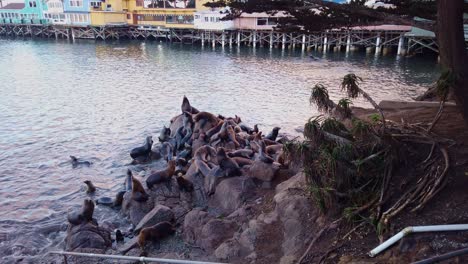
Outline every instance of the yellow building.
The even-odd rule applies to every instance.
[[[123,0],[125,5],[124,11],[127,10],[126,22],[131,25],[156,26],[167,28],[185,28],[190,29],[194,28],[194,13],[198,11],[206,10],[210,9],[204,6],[209,0],[170,0],[165,1],[157,0]]]
[[[128,24],[127,23],[127,11],[128,9],[126,0],[107,0],[103,1],[99,0],[91,0],[90,5],[91,5],[90,9],[91,25],[96,26],[124,25]]]

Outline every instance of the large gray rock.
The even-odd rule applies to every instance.
[[[208,214],[208,213],[197,208],[191,211],[185,216],[184,223],[183,228],[184,226],[183,236],[184,240],[188,243],[192,244],[196,244],[198,240],[196,239],[200,238],[200,235],[203,227],[211,218]]]
[[[211,219],[204,225],[201,231],[199,245],[204,249],[208,251],[214,250],[222,243],[226,240],[232,238],[234,234],[238,227],[236,223],[232,221],[228,220],[216,219]]]
[[[78,249],[95,249],[104,251],[112,245],[111,234],[109,230],[100,227],[92,221],[78,225],[74,225],[70,224],[67,229],[66,244],[66,251],[74,251]]]
[[[214,253],[217,259],[219,259],[225,261],[230,261],[239,257],[241,253],[240,246],[237,240],[235,239],[228,239],[218,246]]]
[[[250,198],[254,195],[255,185],[252,178],[247,177],[243,176],[241,177],[228,178],[221,181],[216,188],[215,193],[211,202],[211,205],[216,206],[223,210],[224,214],[229,214],[233,212],[242,206],[248,198]]]
[[[156,205],[151,211],[144,216],[138,224],[135,229],[136,232],[138,232],[143,228],[152,226],[162,222],[171,222],[174,218],[174,214],[170,208],[163,205]]]
[[[122,209],[121,209],[124,215],[128,216],[132,224],[137,225],[145,216],[148,213],[154,208],[154,203],[153,199],[149,199],[145,202],[138,202],[132,199],[131,198],[131,192],[126,192],[128,193],[125,193],[123,198]]]
[[[256,179],[267,182],[271,182],[274,178],[276,174],[280,167],[281,166],[277,163],[273,163],[269,164],[263,162],[259,160],[255,160],[247,172],[247,175]]]

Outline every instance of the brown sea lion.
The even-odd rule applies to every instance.
[[[144,202],[148,200],[149,196],[144,189],[144,188],[140,181],[138,180],[132,175],[132,193],[131,198],[136,201],[139,202]],[[132,171],[128,170],[130,174],[132,173],[130,172]]]
[[[274,162],[274,159],[267,155],[266,152],[266,148],[265,143],[261,140],[262,141],[254,142],[252,143],[258,146],[259,154],[258,159],[263,162],[265,163],[269,163],[269,164]]]
[[[209,138],[210,138],[215,134],[219,132],[221,128],[224,124],[224,121],[220,120],[222,121],[219,121],[217,125],[213,127],[206,132],[206,136]]]
[[[144,159],[148,157],[149,157],[153,143],[152,137],[150,136],[148,136],[145,141],[145,143],[143,146],[135,148],[131,150],[130,155],[132,159],[138,159],[142,158]]]
[[[76,212],[69,214],[68,213],[67,219],[70,224],[74,225],[78,225],[92,221],[93,221],[93,216],[95,205],[93,201],[89,199],[85,199],[83,203],[83,205],[80,212]]]
[[[126,192],[127,191],[121,191],[117,193],[115,199],[113,203],[113,206],[116,207],[121,206],[123,201],[123,197]]]
[[[242,167],[247,165],[251,165],[253,162],[252,160],[247,158],[241,157],[233,157],[232,159],[240,166],[238,167]]]
[[[227,155],[224,148],[218,148],[216,156],[218,164],[219,164],[220,168],[224,170],[227,177],[240,176],[241,174],[240,168],[236,161],[229,157]]]
[[[87,189],[86,191],[88,194],[93,193],[96,191],[96,188],[90,180],[86,180],[83,182],[87,185]]]
[[[150,227],[143,228],[140,232],[138,238],[138,244],[142,250],[144,250],[146,245],[150,242],[158,242],[163,239],[175,233],[175,229],[173,225],[171,223],[167,222],[162,222],[160,223]]]
[[[191,192],[194,190],[194,186],[193,183],[186,179],[182,176],[178,176],[177,178],[176,176],[176,180],[179,186],[180,191]]]
[[[218,124],[219,120],[216,116],[208,112],[199,112],[199,113],[193,116],[193,121],[196,122],[200,123],[199,125],[201,130],[206,131],[210,129],[210,128],[214,127]]]
[[[184,112],[188,112],[192,114],[196,114],[200,112],[196,109],[197,108],[192,107],[187,97],[185,96],[184,95],[183,100],[181,107],[182,113]]]
[[[197,160],[207,161],[214,160],[214,159],[216,155],[216,150],[212,147],[208,145],[205,145],[201,147],[194,153],[194,159]]]
[[[238,150],[227,153],[229,154],[226,154],[230,157],[241,157],[249,159],[253,157],[254,153],[251,149],[240,149]]]
[[[283,145],[281,144],[277,144],[273,145],[270,145],[266,147],[266,153],[269,155],[276,155],[281,149],[282,151]]]
[[[163,170],[157,171],[153,173],[147,178],[146,183],[148,188],[152,190],[153,185],[169,181],[174,174],[176,169],[176,161],[174,160],[170,160],[167,165],[167,167]]]
[[[229,139],[235,144],[235,148],[239,148],[240,146],[240,145],[236,138],[236,134],[233,128],[231,127],[233,126],[228,126],[227,129],[227,134]]]

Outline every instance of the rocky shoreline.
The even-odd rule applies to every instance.
[[[90,200],[85,200],[82,210],[70,215],[66,239],[66,250],[70,251],[112,254],[125,254],[131,256],[147,256],[212,261],[238,262],[247,259],[253,264],[281,260],[281,264],[297,261],[306,244],[297,242],[309,240],[308,228],[314,225],[315,218],[309,215],[314,211],[313,204],[305,194],[305,177],[300,171],[300,165],[286,162],[282,144],[289,140],[288,136],[279,133],[280,128],[276,128],[264,137],[256,125],[251,127],[241,121],[240,117],[226,117],[196,110],[184,96],[180,115],[172,118],[170,126],[162,128],[158,143],[153,145],[152,138],[148,137],[144,145],[131,151],[132,163],[144,166],[155,160],[164,159],[168,167],[159,171],[151,171],[148,167],[146,172],[134,176],[130,169],[123,190],[119,192],[111,205],[132,223],[133,228],[123,231],[100,226],[92,216],[94,203],[91,210]],[[174,235],[148,237],[144,235],[162,223],[168,223],[176,230]],[[68,257],[71,262],[92,261],[85,257]],[[261,249],[275,247],[274,254],[264,256],[260,254],[273,251]],[[125,242],[118,241],[121,232],[125,237]]]

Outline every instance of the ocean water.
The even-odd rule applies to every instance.
[[[283,132],[295,133],[311,116],[318,114],[315,108],[309,105],[310,88],[320,82],[329,88],[332,99],[341,99],[340,82],[345,73],[354,73],[363,78],[362,87],[377,101],[386,99],[409,100],[421,93],[436,79],[439,71],[436,58],[430,57],[401,58],[361,53],[312,53],[318,60],[301,51],[240,48],[216,48],[153,42],[106,42],[80,41],[74,42],[47,40],[0,39],[0,255],[2,264],[17,261],[26,263],[49,262],[54,260],[45,254],[53,249],[63,250],[67,212],[81,207],[83,199],[87,198],[83,181],[89,179],[99,188],[94,197],[113,196],[122,186],[130,160],[129,152],[133,147],[141,145],[148,134],[156,137],[163,125],[168,125],[171,118],[179,113],[182,98],[185,94],[198,109],[228,116],[238,115],[247,123],[258,124],[261,130],[268,131],[275,126],[280,126]],[[97,206],[95,216],[99,222],[108,221],[120,227],[128,224],[119,213],[109,208]],[[71,168],[68,155],[74,155],[92,162],[92,167]],[[366,106],[365,102],[359,99],[353,104]],[[157,162],[151,166],[163,166]]]

